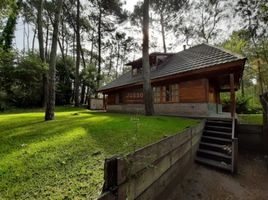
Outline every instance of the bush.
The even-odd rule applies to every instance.
[[[250,100],[251,102],[252,97],[244,97],[240,95],[239,94],[236,98],[236,112],[239,114],[257,114],[262,113],[262,108],[260,106],[256,105],[250,105]],[[230,112],[231,104],[230,99],[228,97],[224,97],[222,100],[223,111],[228,112]]]

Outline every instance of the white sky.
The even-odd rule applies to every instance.
[[[27,50],[27,38],[25,35],[25,40],[24,40],[23,35],[24,25],[22,20],[20,17],[17,22],[15,34],[14,44],[17,49],[22,50],[23,48],[23,41],[26,41],[25,42],[25,46]],[[134,5],[140,0],[125,0],[124,10],[125,9],[126,9],[131,12],[133,11],[134,7]],[[33,31],[33,26],[30,25],[29,28],[29,46],[31,49],[32,45],[33,35],[34,35]],[[35,43],[35,48],[37,48],[38,42],[36,38]],[[26,23],[25,27],[27,34],[28,32],[28,27]]]
[[[17,23],[15,35],[15,39],[14,41],[15,47],[22,51],[23,47],[23,41],[25,42],[25,46],[27,50],[27,37],[23,38],[23,34],[24,26],[22,20],[23,19],[19,19]],[[221,25],[221,26],[224,31],[221,31],[221,36],[220,34],[218,38],[226,38],[233,30],[238,28],[239,27],[237,22],[238,20],[233,18],[228,21],[228,22]],[[150,36],[151,42],[156,40],[157,44],[158,45],[154,48],[150,48],[150,52],[159,51],[163,51],[161,35],[160,34],[160,30],[152,30],[151,28],[150,32]],[[141,43],[142,35],[141,29],[137,32],[134,31],[135,27],[131,26],[129,23],[123,26],[120,26],[119,30],[123,30],[127,32],[128,35],[134,37],[138,43]],[[167,45],[172,47],[171,51],[175,52],[183,49],[183,44],[176,38],[171,34],[167,36],[167,42],[166,40]],[[134,5],[136,5],[138,1],[142,1],[140,0],[125,0],[124,10],[125,9],[126,9],[131,12],[133,12]],[[33,26],[29,25],[29,44],[30,50],[32,46],[33,30]],[[38,46],[38,41],[36,38],[35,43],[35,48],[39,47]],[[28,28],[28,27],[27,23],[25,27],[26,29],[26,33]],[[134,55],[132,59],[141,55]],[[86,0],[81,0],[82,2],[86,2]]]

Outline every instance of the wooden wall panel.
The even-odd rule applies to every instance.
[[[115,105],[116,103],[116,95],[114,94],[108,94],[107,100],[107,104],[110,105]]]
[[[179,84],[179,101],[182,103],[199,103],[208,102],[208,84],[207,79],[198,79],[200,80],[195,80],[191,81],[183,82]]]

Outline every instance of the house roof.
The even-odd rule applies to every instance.
[[[221,64],[228,63],[236,61],[246,59],[242,56],[231,52],[222,48],[217,47],[206,44],[201,44],[191,48],[181,51],[171,56],[161,64],[158,66],[157,70],[151,72],[151,79],[161,78],[172,75],[186,72],[215,66]],[[118,87],[121,87],[127,85],[138,83],[143,81],[143,77],[142,74],[133,76],[131,70],[130,70],[105,86],[101,87],[98,91],[103,91]]]

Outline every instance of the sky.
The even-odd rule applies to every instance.
[[[24,24],[21,18],[20,18],[17,22],[15,34],[15,38],[14,43],[15,47],[20,50],[23,50],[23,44],[25,41],[25,45],[26,49],[28,46],[27,37],[25,34],[25,40],[23,35],[24,29]],[[125,0],[126,4],[124,5],[124,9],[128,10],[128,11],[132,12],[134,8],[134,5],[140,0]],[[29,25],[29,28],[27,24],[25,24],[26,33],[28,34],[28,27],[29,29],[29,47],[32,48],[32,42],[34,33],[34,29],[32,25]],[[35,48],[37,48],[38,42],[36,38],[35,41]]]
[[[15,34],[15,38],[14,43],[15,47],[20,50],[23,50],[23,46],[28,47],[27,35],[29,34],[29,44],[30,50],[32,47],[32,43],[34,32],[33,34],[34,27],[31,25],[28,26],[26,23],[24,26],[22,19],[20,18],[17,23]],[[156,30],[150,29],[150,40],[152,41],[156,41],[157,45],[153,48],[150,48],[150,52],[157,51],[163,51],[162,45],[162,41],[160,33],[160,30]],[[238,27],[236,21],[238,20],[234,19],[233,19],[226,23],[221,25],[221,26],[224,31],[222,31],[220,36],[217,38],[227,38],[232,31]],[[170,36],[167,36],[167,45],[172,47],[172,52],[177,52],[183,49],[183,44],[179,39],[181,38],[176,38],[171,33]],[[119,27],[119,31],[124,29],[124,31],[128,30],[127,31],[128,36],[132,36],[133,37],[140,43],[142,42],[142,32],[136,32],[134,31],[134,27],[129,24]],[[135,5],[136,5],[139,0],[125,0],[124,10],[126,8],[129,12],[133,12],[134,6]],[[38,41],[39,40],[35,39],[35,48],[38,48]],[[81,0],[82,3],[88,1],[86,0]],[[26,32],[26,34],[23,34],[24,28]],[[28,33],[28,29],[29,27],[29,31]],[[135,54],[133,58],[135,58]],[[141,55],[136,55],[139,56]]]

